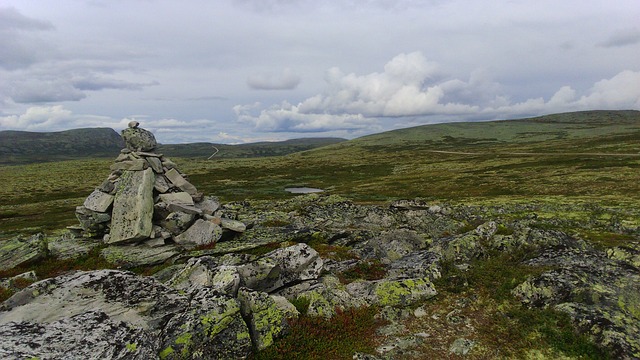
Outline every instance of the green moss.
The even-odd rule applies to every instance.
[[[137,350],[137,343],[131,343],[127,342],[125,345],[128,351],[132,352],[136,352]]]

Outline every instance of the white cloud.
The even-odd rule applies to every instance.
[[[636,71],[624,70],[610,79],[604,79],[596,82],[586,95],[582,96],[576,103],[581,106],[586,108],[617,109],[640,109],[640,71]]]
[[[52,106],[35,106],[27,108],[22,114],[14,115],[0,116],[0,130],[16,130],[40,132],[58,131],[76,128],[110,127],[119,132],[127,127],[130,121],[135,120],[140,122],[140,126],[153,132],[159,142],[170,143],[199,142],[235,142],[233,143],[244,142],[247,138],[225,132],[220,132],[220,125],[217,121],[206,119],[189,119],[189,120],[169,118],[154,119],[147,115],[132,115],[119,119],[104,116],[87,114],[77,114],[61,105]]]
[[[322,132],[334,130],[359,131],[366,128],[373,133],[373,126],[378,128],[385,119],[404,117],[413,123],[416,118],[421,118],[423,122],[432,122],[431,118],[464,120],[504,118],[568,111],[594,109],[640,109],[640,72],[624,71],[611,78],[599,81],[581,96],[570,86],[563,86],[546,101],[543,96],[513,103],[501,92],[502,86],[491,78],[485,70],[478,70],[471,73],[468,81],[446,77],[437,64],[429,61],[419,52],[397,55],[387,63],[381,73],[376,72],[365,75],[345,74],[338,68],[332,68],[327,72],[326,89],[323,93],[310,97],[295,105],[285,102],[262,110],[259,103],[251,105],[238,105],[234,109],[239,122],[252,125],[257,131],[286,132]]]
[[[289,68],[285,68],[279,74],[267,73],[254,74],[248,77],[247,84],[250,88],[258,90],[291,90],[296,88],[299,84],[301,80],[300,76],[296,74]]]
[[[19,115],[0,116],[0,130],[6,130],[10,129],[14,130],[35,131],[57,131],[72,128],[103,127],[112,127],[117,125],[118,122],[108,117],[93,115],[77,115],[66,109],[61,105],[53,106],[37,106],[28,108],[23,114]]]

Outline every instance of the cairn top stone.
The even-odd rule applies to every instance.
[[[132,121],[128,123],[129,128],[122,130],[121,135],[125,143],[126,148],[135,151],[153,151],[157,145],[156,139],[153,134],[149,131],[139,127],[139,123],[136,121]]]

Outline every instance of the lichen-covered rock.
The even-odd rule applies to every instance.
[[[449,352],[456,355],[461,356],[467,355],[473,348],[475,346],[475,342],[471,340],[463,338],[459,338],[455,340],[452,343],[449,348]]]
[[[286,310],[281,308],[275,300],[267,294],[263,292],[252,291],[246,288],[240,288],[238,295],[238,299],[241,304],[241,311],[244,318],[248,319],[249,328],[253,344],[256,349],[261,350],[271,345],[278,338],[283,336],[288,330],[288,325],[287,318],[290,314]]]
[[[393,230],[384,232],[377,237],[370,240],[361,252],[362,257],[367,258],[374,258],[381,259],[387,262],[396,260],[415,251],[424,249],[427,244],[426,239],[416,233],[415,231],[403,229]]]
[[[438,279],[441,275],[440,270],[440,262],[441,256],[437,253],[426,250],[411,253],[389,264],[385,278],[392,279],[415,278],[419,278],[426,277],[432,280]]]
[[[190,205],[194,205],[193,198],[188,193],[184,192],[177,192],[173,193],[159,194],[159,200],[168,204],[176,203]]]
[[[132,151],[150,151],[154,150],[157,145],[157,142],[154,136],[151,132],[136,126],[137,127],[130,127],[121,131],[121,135],[125,142],[125,146]]]
[[[112,244],[116,243],[136,241],[144,239],[149,237],[152,231],[153,203],[153,188],[155,180],[153,170],[148,169],[143,171],[125,171],[121,178],[114,200],[112,215],[110,237],[108,242]]]
[[[68,259],[75,258],[86,255],[93,249],[103,244],[102,239],[56,237],[47,241],[48,250],[50,255],[58,259]]]
[[[194,214],[190,214],[183,212],[178,211],[169,213],[163,220],[159,222],[162,227],[167,230],[174,235],[178,235],[182,233],[188,229],[192,225],[196,219],[196,217]]]
[[[323,262],[316,250],[303,243],[285,248],[277,249],[266,254],[258,260],[239,267],[239,271],[242,279],[242,285],[251,289],[267,292],[271,292],[287,285],[306,280],[317,279],[322,271],[323,266]]]
[[[185,267],[175,274],[167,284],[179,290],[190,292],[203,287],[209,287],[230,296],[236,296],[240,283],[240,275],[236,266],[230,265],[221,265],[218,260],[208,256],[204,256],[197,258],[193,258],[188,261]]]
[[[85,199],[83,206],[88,209],[97,212],[102,212],[102,213],[106,212],[112,204],[114,199],[114,196],[96,189]]]
[[[356,308],[367,305],[366,298],[353,296],[347,291],[345,286],[341,284],[338,278],[332,275],[327,275],[322,277],[320,282],[316,284],[307,282],[300,285],[304,286],[291,287],[283,291],[282,295],[291,300],[296,300],[305,299],[308,303],[306,315],[330,318],[336,314],[336,309],[344,310],[350,308]]]
[[[193,196],[197,194],[197,189],[189,182],[174,168],[165,173],[165,177],[175,186]]]
[[[246,229],[246,225],[243,223],[239,221],[225,218],[220,218],[221,222],[220,226],[224,229],[227,229],[235,232],[240,233],[244,232]]]
[[[5,301],[0,308],[0,325],[13,321],[25,321],[35,323],[51,322],[64,319],[96,309],[103,310],[113,321],[123,321],[129,324],[143,329],[160,330],[167,317],[187,305],[186,299],[175,291],[152,278],[142,277],[132,273],[114,270],[100,270],[96,271],[80,271],[36,282]]]
[[[175,237],[175,242],[188,248],[203,245],[209,245],[219,240],[222,234],[222,229],[217,225],[209,221],[206,221],[202,219],[197,219],[195,223],[188,228],[185,232]]]
[[[209,215],[213,215],[216,210],[220,207],[220,203],[218,199],[214,197],[210,196],[204,196],[202,200],[198,203],[196,204],[196,208],[197,207],[203,211],[203,214]]]
[[[44,235],[42,234],[37,234],[25,239],[19,236],[11,239],[0,242],[0,270],[7,270],[23,264],[35,261],[43,258],[48,255],[48,250]]]
[[[83,234],[87,237],[98,237],[104,234],[107,230],[109,221],[111,220],[111,215],[107,213],[92,211],[83,206],[78,206],[75,211],[76,217],[78,220],[82,229]]]
[[[177,255],[182,251],[175,246],[169,245],[152,247],[140,245],[141,246],[128,246],[110,246],[101,250],[100,255],[108,262],[122,268],[127,269],[143,266],[152,266],[162,264],[166,262]]]
[[[609,349],[617,359],[630,359],[640,357],[640,294],[640,271],[623,261],[611,259],[604,253],[578,248],[552,248],[544,251],[537,257],[526,262],[527,264],[554,268],[517,286],[512,292],[525,305],[539,307],[553,307],[569,314],[578,328],[592,336],[597,343]]]
[[[148,333],[142,329],[130,326],[123,322],[113,320],[105,313],[99,310],[92,310],[65,318],[47,323],[37,323],[22,321],[5,323],[0,326],[0,359],[39,359],[46,360],[67,359],[71,360],[92,359],[123,359],[140,360],[157,359],[157,341]]]
[[[435,287],[428,278],[418,278],[416,279],[408,279],[392,280],[386,279],[374,281],[360,281],[351,283],[346,286],[346,290],[354,297],[360,297],[368,301],[369,304],[374,304],[382,306],[396,306],[405,307],[430,298],[437,294]]]
[[[241,314],[240,306],[237,300],[225,294],[220,293],[211,288],[200,288],[194,292],[188,308],[183,312],[175,316],[166,324],[159,354],[160,359],[194,359],[198,358],[209,359],[244,359],[250,354],[252,346],[249,330]]]

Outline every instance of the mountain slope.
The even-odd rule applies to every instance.
[[[346,141],[345,139],[337,138],[302,138],[276,142],[262,142],[233,145],[205,143],[179,144],[160,144],[157,151],[162,153],[167,156],[172,157],[206,158],[213,154],[218,149],[215,158],[242,158],[272,156],[280,156],[334,144]]]
[[[9,164],[60,160],[83,157],[100,157],[115,156],[124,145],[121,136],[110,128],[87,128],[83,129],[76,129],[58,132],[48,132],[44,133],[19,131],[0,131],[0,163]]]
[[[115,157],[124,146],[121,136],[111,128],[85,128],[56,132],[0,131],[0,164],[21,164],[85,158]],[[304,138],[277,142],[263,142],[233,145],[206,143],[178,144],[159,144],[157,151],[171,157],[207,158],[218,148],[217,158],[241,158],[284,155],[346,141],[339,138]]]
[[[550,153],[569,152],[598,153],[606,152],[619,153],[640,153],[640,111],[633,110],[615,111],[603,111],[599,110],[556,114],[532,118],[483,122],[465,122],[433,124],[395,130],[369,135],[342,143],[315,150],[314,155],[325,158],[342,153],[354,152],[381,153],[414,152],[414,156],[424,153],[443,151],[507,153],[524,152]]]

